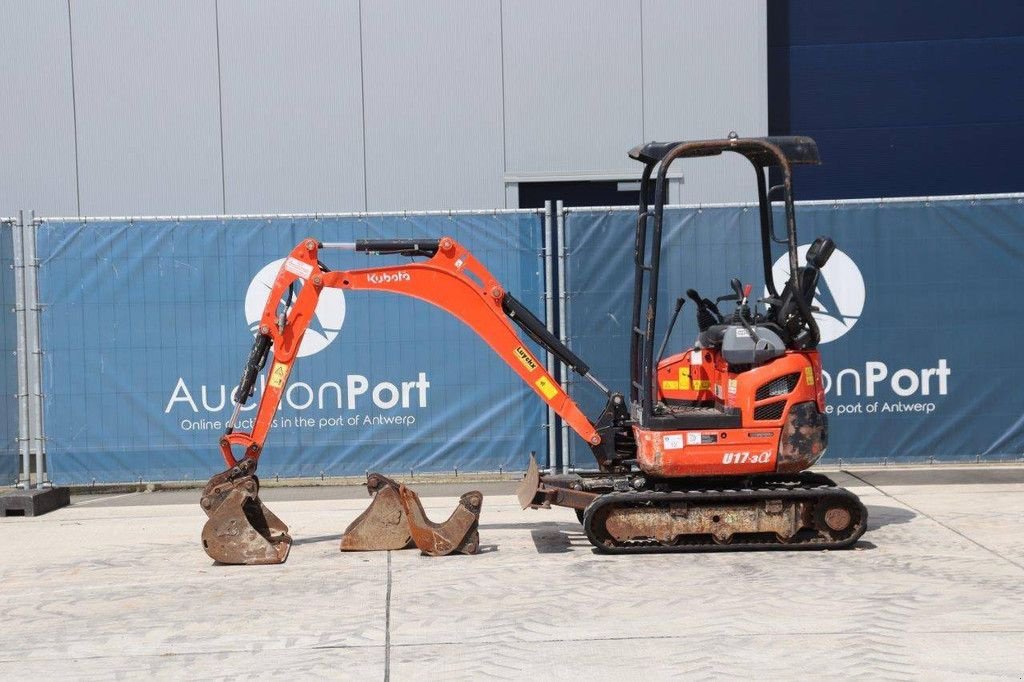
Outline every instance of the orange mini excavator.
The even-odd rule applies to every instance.
[[[819,273],[836,246],[830,238],[818,237],[799,263],[791,171],[792,164],[819,164],[816,143],[807,137],[740,138],[732,134],[727,139],[647,144],[631,150],[630,156],[643,164],[636,234],[629,396],[609,390],[579,357],[557,339],[463,247],[449,236],[434,240],[359,240],[349,243],[325,243],[305,238],[288,256],[274,282],[237,394],[238,402],[220,446],[229,469],[212,478],[202,502],[210,518],[203,542],[213,557],[231,563],[271,563],[284,560],[290,541],[286,527],[259,501],[255,467],[305,331],[324,288],[375,290],[419,298],[449,312],[475,331],[592,449],[598,472],[541,475],[534,460],[517,492],[523,508],[559,506],[574,508],[590,541],[600,551],[618,553],[769,549],[837,549],[852,546],[866,529],[867,511],[859,499],[824,476],[807,471],[826,451],[828,431],[813,303]],[[751,287],[732,279],[732,293],[713,301],[690,289],[686,295],[695,302],[700,334],[693,347],[664,358],[666,342],[684,299],[678,299],[670,326],[655,356],[661,246],[668,169],[678,159],[719,155],[726,151],[741,155],[751,163],[756,174],[766,298],[751,300]],[[522,341],[516,327],[607,396],[606,407],[595,420],[588,419]],[[320,261],[320,252],[331,248],[423,259],[371,269],[331,271]],[[233,426],[273,348],[273,360],[251,433],[235,432]],[[786,245],[790,274],[780,291],[772,276],[772,242]],[[776,238],[770,197],[778,191],[784,203],[785,237]],[[463,522],[449,546],[471,525],[475,544],[475,520],[462,513]],[[768,169],[778,168],[782,182],[768,190]],[[734,311],[724,315],[717,306],[726,301],[736,302]]]

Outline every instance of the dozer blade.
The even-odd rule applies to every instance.
[[[535,457],[531,455],[528,470],[524,478],[521,482],[517,489],[517,496],[523,510],[533,506],[539,506],[550,507],[550,504],[544,504],[537,500],[540,486],[540,474]]]
[[[288,556],[292,541],[286,525],[263,504],[258,495],[259,483],[253,472],[255,467],[247,459],[237,466],[214,476],[203,491],[200,504],[209,517],[202,531],[203,548],[211,558],[221,563],[254,565],[283,563]]]
[[[425,554],[432,556],[442,556],[455,553],[476,554],[479,550],[479,540],[478,525],[483,496],[479,491],[473,491],[462,495],[457,507],[448,519],[440,524],[432,522],[427,518],[418,496],[414,491],[402,485],[399,490],[402,505],[407,516],[408,526],[416,546]]]
[[[391,479],[378,473],[370,473],[367,477],[367,489],[373,499],[369,507],[356,518],[345,530],[340,546],[341,551],[376,551],[405,549],[414,545],[399,494],[399,484]]]

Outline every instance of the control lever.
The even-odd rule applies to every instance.
[[[736,311],[733,317],[734,321],[738,321],[747,331],[756,344],[759,340],[757,333],[747,318],[750,317],[750,311],[747,304],[752,288],[752,284],[743,285],[738,278],[731,278],[730,283],[731,287],[735,293],[738,301]]]
[[[730,283],[731,287],[735,293],[738,301],[740,301],[740,305],[744,305],[745,301],[743,286],[739,279],[735,278],[731,278]]]

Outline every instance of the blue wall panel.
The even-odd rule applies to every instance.
[[[16,395],[18,386],[15,350],[17,346],[17,330],[14,310],[15,304],[15,289],[13,263],[12,222],[0,221],[0,388],[0,462],[0,486],[17,482],[17,473],[20,467],[18,455],[17,430],[18,411]]]
[[[1024,288],[1024,199],[1016,197],[969,201],[822,204],[798,206],[799,241],[806,246],[818,235],[831,235],[840,247],[824,269],[815,299],[824,342],[820,345],[831,414],[831,439],[827,460],[912,461],[930,458],[953,460],[1018,456],[1024,449],[1024,395],[1016,387],[1023,370],[1019,336],[1006,296]],[[627,392],[630,312],[632,289],[632,241],[636,214],[624,211],[592,211],[573,210],[567,216],[569,323],[570,346],[614,389]],[[729,293],[729,278],[737,277],[763,292],[756,210],[739,208],[673,209],[666,212],[658,344],[676,298],[691,286],[710,298]],[[697,333],[692,306],[686,306],[669,347],[670,351],[692,346]],[[604,399],[585,382],[576,381],[571,390],[589,414],[597,414]],[[573,438],[573,462],[580,467],[594,467],[588,448]],[[781,264],[775,273],[777,283],[783,282],[788,267]]]
[[[533,309],[542,313],[541,216],[524,212],[485,215],[109,221],[45,221],[39,229],[40,287],[45,355],[45,409],[51,477],[58,482],[203,479],[224,467],[216,444],[231,410],[229,393],[238,381],[266,295],[263,279],[276,274],[276,264],[306,235],[326,241],[351,241],[355,239],[453,236],[471,250],[499,280]],[[369,469],[385,471],[524,468],[530,450],[543,451],[545,407],[483,341],[449,314],[419,301],[386,294],[353,291],[320,300],[317,319],[307,333],[310,353],[296,361],[277,427],[270,432],[260,466],[263,475],[358,475]],[[399,257],[324,251],[321,259],[334,270],[406,262]],[[382,383],[421,382],[396,405],[382,408],[373,398],[373,389]],[[242,420],[252,418],[256,402],[249,403]]]
[[[824,165],[819,169],[798,169],[796,182],[803,199],[944,195],[1021,191],[1024,186],[1024,169],[1014,155],[1024,138],[1024,4],[1008,0],[986,3],[913,1],[896,3],[873,0],[855,3],[786,0],[769,4],[769,129],[772,134],[806,134],[818,140]]]

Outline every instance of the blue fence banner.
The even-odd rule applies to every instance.
[[[44,356],[44,405],[51,479],[60,483],[139,480],[202,480],[225,467],[217,445],[231,411],[231,393],[239,379],[270,284],[287,253],[305,236],[336,243],[358,239],[455,237],[521,300],[543,318],[542,216],[535,211],[468,214],[107,220],[44,220],[38,230],[39,278]],[[385,472],[524,469],[531,451],[546,452],[545,407],[483,341],[453,316],[418,300],[374,292],[325,290],[306,336],[259,466],[263,476],[360,475],[371,469]],[[320,258],[334,270],[409,262],[401,257],[323,251]],[[249,430],[263,384],[243,412],[240,430]]]
[[[825,461],[900,462],[1015,458],[1024,450],[1024,394],[1019,385],[1024,372],[1024,356],[1018,351],[1024,329],[1012,300],[1024,286],[1024,199],[1017,195],[959,199],[870,201],[798,204],[797,219],[801,259],[816,235],[832,236],[839,247],[823,270],[815,299],[831,424],[830,445]],[[593,373],[619,391],[627,392],[635,211],[569,209],[565,219],[567,319],[565,323],[570,347],[590,364]],[[677,298],[689,287],[712,299],[730,292],[729,281],[734,276],[764,292],[757,211],[753,206],[667,209],[665,218],[658,344]],[[692,308],[686,305],[668,348],[690,347],[698,333]],[[598,414],[604,398],[577,380],[570,390],[588,414]],[[583,469],[595,466],[588,450],[574,437],[570,462]],[[774,246],[774,276],[780,287],[788,273],[783,246]],[[776,211],[776,230],[782,232],[782,211]]]
[[[15,484],[17,480],[20,463],[18,456],[18,416],[17,393],[18,387],[16,350],[17,344],[17,329],[15,311],[16,301],[13,263],[13,234],[14,224],[12,220],[0,220],[0,384],[3,388],[0,398],[0,485]]]

